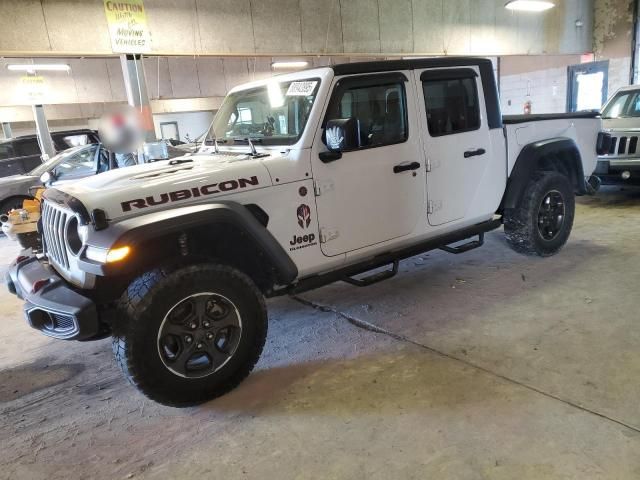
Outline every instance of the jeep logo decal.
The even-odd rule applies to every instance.
[[[121,203],[122,212],[128,212],[134,209],[142,209],[147,207],[160,205],[171,202],[183,201],[188,199],[241,189],[251,185],[259,185],[259,180],[255,175],[248,179],[244,178],[240,178],[236,180],[229,180],[218,183],[214,183],[200,187],[196,187],[169,192],[137,199],[129,200]]]

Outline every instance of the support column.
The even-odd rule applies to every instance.
[[[45,155],[49,158],[53,157],[56,153],[55,147],[52,139],[50,133],[44,110],[42,105],[34,105],[32,106],[36,127],[37,139],[42,153],[43,161]]]
[[[144,131],[143,137],[145,142],[155,142],[156,138],[155,131],[151,109],[147,91],[146,80],[142,62],[141,55],[126,54],[120,56],[128,104],[134,107],[140,112],[142,119],[142,127]]]
[[[12,133],[11,126],[9,122],[2,122],[2,129],[3,135],[5,139],[9,139],[12,138]]]

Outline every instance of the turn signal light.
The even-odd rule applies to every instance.
[[[108,263],[112,263],[120,261],[126,258],[129,254],[131,250],[129,246],[117,247],[119,248],[110,249],[107,255],[106,262]]]

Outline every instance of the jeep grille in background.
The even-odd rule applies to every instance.
[[[45,251],[49,259],[55,265],[68,270],[69,264],[68,254],[64,237],[65,227],[68,220],[72,213],[45,201],[42,208],[42,222]]]
[[[620,135],[619,137],[613,136],[608,140],[601,141],[600,136],[598,139],[598,154],[600,155],[616,157],[621,156],[633,156],[640,152],[638,152],[638,135],[633,135]]]

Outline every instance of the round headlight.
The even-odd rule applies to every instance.
[[[67,246],[70,251],[73,255],[78,255],[81,249],[85,242],[88,231],[85,226],[80,226],[77,217],[72,217],[67,224],[66,231],[66,240]]]

